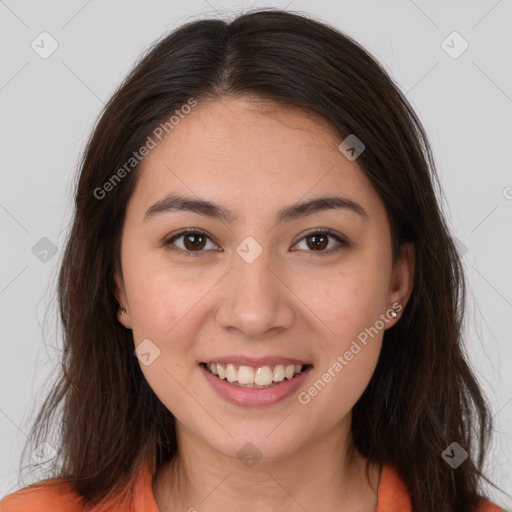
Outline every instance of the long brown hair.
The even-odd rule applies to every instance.
[[[173,415],[158,399],[143,376],[134,349],[132,333],[118,322],[113,276],[120,268],[120,242],[126,207],[136,182],[138,164],[127,170],[126,164],[164,120],[193,99],[250,96],[301,109],[307,115],[317,115],[329,122],[342,139],[354,133],[367,148],[356,160],[385,204],[391,224],[395,259],[402,242],[414,241],[416,264],[412,295],[398,324],[385,331],[379,362],[368,386],[353,409],[353,437],[355,446],[368,461],[394,464],[402,475],[416,512],[439,511],[472,512],[481,500],[482,469],[492,427],[488,406],[463,352],[462,327],[465,303],[465,279],[461,261],[442,213],[442,194],[426,134],[408,101],[380,64],[351,38],[308,16],[267,8],[241,15],[230,22],[208,19],[188,23],[163,38],[146,53],[106,105],[94,129],[84,153],[76,187],[74,216],[58,278],[58,295],[64,342],[62,371],[38,415],[30,435],[34,447],[47,440],[47,432],[61,430],[52,476],[70,484],[86,504],[97,505],[117,497],[130,499],[135,477],[143,463],[155,470],[171,460],[177,453]],[[441,453],[455,441],[470,455],[456,470],[443,460]],[[126,172],[104,193],[99,191],[123,165]]]

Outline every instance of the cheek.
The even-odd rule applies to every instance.
[[[132,313],[132,328],[134,344],[140,354],[143,342],[147,344],[151,353],[156,355],[152,363],[146,366],[139,354],[139,363],[147,382],[161,402],[174,414],[190,407],[188,395],[183,389],[190,389],[191,368],[184,363],[191,360],[190,352],[193,347],[193,337],[194,322],[189,321],[193,316],[193,306],[198,300],[194,293],[178,276],[153,269],[142,278],[132,281],[130,305]]]
[[[386,302],[389,286],[389,272],[386,267],[386,261],[380,262],[374,258],[364,257],[360,255],[338,271],[333,272],[332,277],[321,284],[317,284],[315,293],[309,292],[307,304],[319,319],[317,326],[324,334],[319,338],[323,355],[321,363],[320,373],[329,372],[321,379],[329,382],[335,396],[342,392],[350,402],[363,392],[375,368],[380,352],[385,324],[380,318],[386,312],[387,306]]]
[[[305,302],[323,323],[323,329],[330,333],[329,338],[334,344],[338,343],[342,344],[366,328],[372,326],[382,313],[386,312],[390,276],[384,266],[378,265],[360,257],[352,262],[330,272],[327,279],[316,281],[313,287],[311,282],[304,282],[304,286],[300,293],[306,298]]]
[[[371,344],[365,346],[359,343],[361,350],[355,354],[349,362],[344,354],[343,358],[345,363],[338,362],[344,368],[337,373],[334,367],[329,371],[329,378],[331,379],[327,385],[332,386],[328,395],[326,395],[326,405],[336,409],[340,409],[347,412],[351,410],[355,404],[359,399],[368,385],[375,369],[380,351],[380,340],[374,339]],[[321,380],[327,380],[326,373]]]
[[[310,388],[305,390],[307,394],[305,401],[309,397],[316,400],[318,407],[331,417],[337,417],[343,413],[348,413],[363,393],[373,375],[381,351],[383,330],[375,327],[375,320],[370,321],[371,316],[363,309],[354,309],[350,307],[338,309],[338,316],[333,316],[331,322],[331,329],[335,333],[322,338],[321,345],[323,356],[317,368],[317,375]],[[362,308],[368,305],[362,303]]]
[[[152,338],[163,343],[170,339],[177,339],[177,334],[185,328],[188,323],[189,316],[205,292],[205,285],[204,280],[191,278],[176,270],[161,266],[155,267],[136,267],[126,282],[127,289],[130,299],[130,306],[132,318],[132,327],[135,339],[140,336]]]

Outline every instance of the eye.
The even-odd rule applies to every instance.
[[[209,247],[215,249],[216,245],[211,242],[211,238],[202,230],[194,228],[190,228],[182,231],[164,241],[164,245],[174,252],[188,256],[198,256],[206,247],[209,240],[213,247]],[[321,255],[330,254],[345,247],[349,247],[350,243],[342,236],[328,228],[317,228],[310,231],[299,240],[295,247],[304,240],[311,240],[311,243],[306,242],[307,252],[312,252]],[[324,250],[329,244],[329,238],[334,240],[339,243],[328,250]],[[175,242],[182,238],[182,248],[178,247]]]
[[[180,232],[164,242],[164,245],[170,249],[180,254],[184,254],[186,256],[196,256],[199,254],[193,254],[202,252],[206,244],[206,240],[211,240],[209,236],[202,230],[191,228]],[[183,249],[175,246],[175,241],[179,239],[183,239]]]
[[[317,228],[304,235],[303,238],[295,245],[297,246],[304,240],[311,240],[311,243],[306,242],[305,244],[307,248],[312,250],[306,251],[316,253],[320,256],[331,254],[345,247],[349,247],[350,245],[346,239],[329,228]],[[329,244],[329,238],[336,240],[338,244],[328,250],[324,250]]]

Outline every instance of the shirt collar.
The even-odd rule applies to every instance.
[[[412,507],[409,492],[403,481],[399,471],[394,465],[384,463],[382,469],[378,490],[378,504],[375,512],[412,512]]]
[[[378,487],[378,505],[374,512],[412,512],[412,508],[410,499],[410,495],[403,481],[397,468],[390,464],[385,463],[382,467],[381,475]],[[135,512],[159,512],[156,503],[153,492],[152,483],[153,475],[150,471],[148,466],[144,466],[141,471],[139,476],[134,499]]]

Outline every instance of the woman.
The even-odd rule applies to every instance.
[[[489,512],[501,510],[481,495],[482,467],[492,425],[488,408],[463,352],[461,335],[465,275],[436,197],[437,177],[425,132],[409,104],[380,65],[354,41],[334,29],[306,17],[277,10],[264,10],[240,16],[230,23],[217,20],[196,21],[179,28],[152,48],[110,100],[89,141],[77,186],[75,215],[59,278],[60,310],[66,338],[62,376],[40,413],[32,432],[36,446],[44,446],[46,426],[62,403],[61,433],[53,477],[8,496],[0,505],[2,511],[52,510],[171,511],[257,510],[370,512],[425,511]]]

